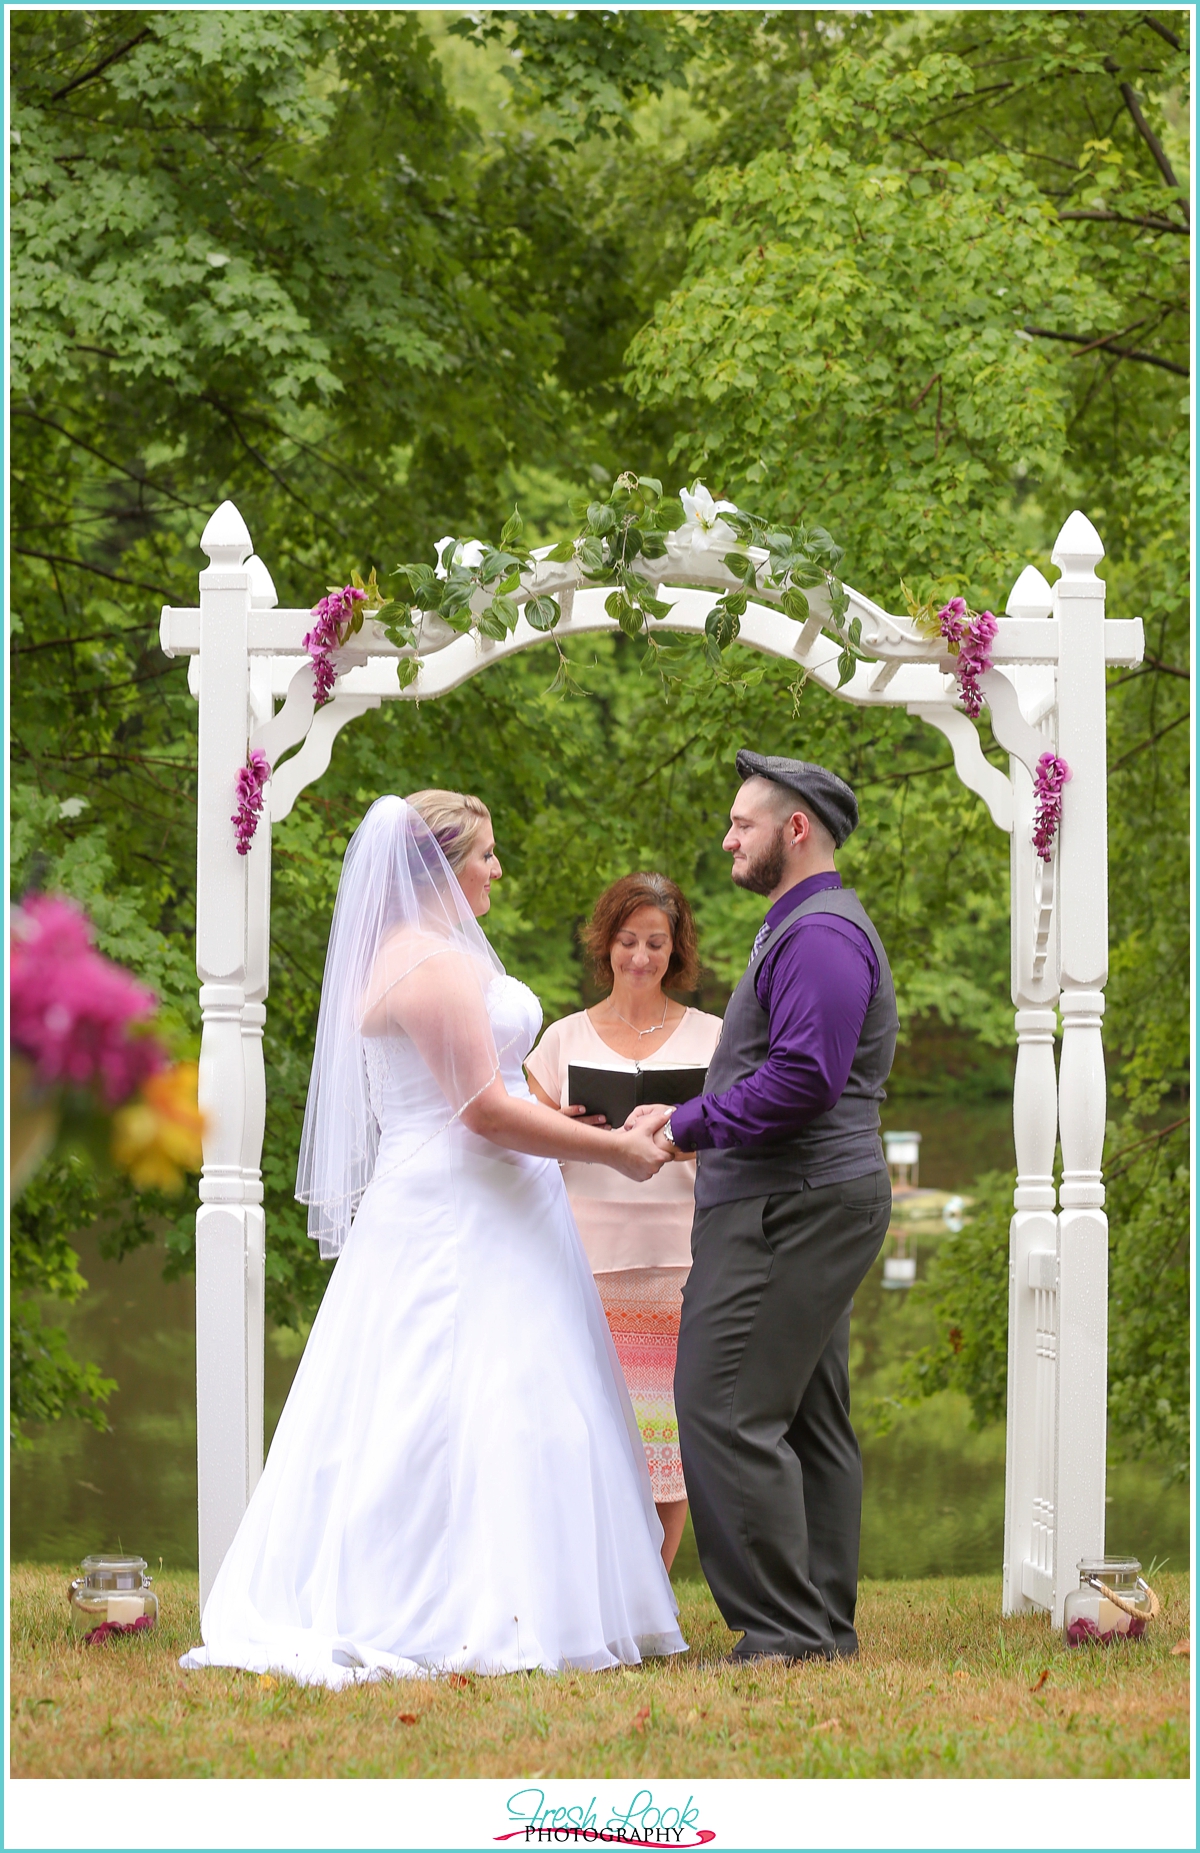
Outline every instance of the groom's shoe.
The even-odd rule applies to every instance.
[[[731,1652],[718,1661],[718,1665],[736,1667],[789,1666],[801,1664],[806,1660],[815,1659],[823,1660],[829,1657],[821,1652],[800,1656],[791,1656],[778,1652],[757,1652],[746,1654]]]

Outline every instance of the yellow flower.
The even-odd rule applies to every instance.
[[[184,1186],[184,1173],[201,1169],[203,1120],[198,1105],[198,1063],[183,1061],[150,1077],[143,1085],[138,1099],[114,1114],[112,1132],[112,1158],[117,1165],[128,1172],[137,1189],[159,1188],[176,1195]]]

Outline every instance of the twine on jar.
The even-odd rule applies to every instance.
[[[1126,1597],[1122,1596],[1105,1584],[1098,1576],[1087,1577],[1088,1584],[1095,1589],[1120,1610],[1133,1617],[1152,1621],[1159,1615],[1161,1606],[1156,1595],[1140,1575],[1137,1579],[1138,1587],[1148,1599],[1150,1606],[1148,1615],[1136,1604]]]

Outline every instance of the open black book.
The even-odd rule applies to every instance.
[[[569,1104],[585,1106],[588,1114],[603,1114],[611,1127],[622,1127],[635,1107],[647,1103],[679,1105],[703,1093],[707,1068],[705,1064],[674,1065],[649,1062],[639,1065],[633,1070],[619,1070],[571,1062],[568,1067]]]

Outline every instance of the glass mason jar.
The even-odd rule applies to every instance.
[[[1068,1594],[1064,1607],[1064,1638],[1067,1645],[1075,1646],[1093,1642],[1107,1644],[1120,1639],[1138,1639],[1145,1633],[1148,1622],[1160,1611],[1158,1601],[1142,1577],[1140,1561],[1132,1558],[1098,1558],[1079,1560],[1079,1588]]]
[[[104,1639],[109,1632],[126,1632],[153,1627],[158,1617],[158,1598],[149,1586],[153,1579],[146,1575],[146,1560],[130,1555],[102,1553],[85,1557],[80,1566],[83,1575],[73,1579],[69,1586],[72,1626],[77,1634]]]

